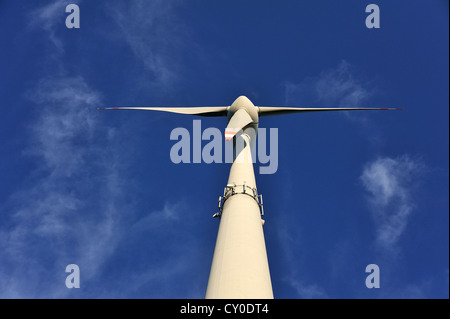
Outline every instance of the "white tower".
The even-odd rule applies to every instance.
[[[235,138],[244,140],[245,146],[239,153],[232,164],[227,185],[224,191],[224,196],[219,199],[220,211],[220,224],[205,298],[218,298],[223,299],[230,298],[251,298],[264,299],[273,298],[272,288],[263,230],[262,211],[261,207],[262,203],[257,191],[250,148],[251,143],[250,136],[244,133]]]

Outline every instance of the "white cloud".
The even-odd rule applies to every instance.
[[[285,104],[304,107],[366,107],[364,104],[373,93],[373,89],[369,89],[367,84],[356,76],[351,64],[344,60],[340,64],[332,69],[322,72],[317,76],[309,77],[298,83],[293,83],[288,81],[284,83],[285,95]],[[345,112],[344,114],[350,119],[361,121],[365,120],[364,115],[360,113]]]
[[[183,204],[166,202],[163,208],[141,212],[136,202],[129,203],[127,190],[134,187],[127,177],[127,165],[122,164],[123,145],[115,130],[103,124],[96,109],[101,101],[101,95],[87,85],[82,77],[57,77],[43,79],[28,95],[29,99],[35,101],[38,111],[28,130],[30,140],[22,153],[32,158],[38,165],[24,184],[23,188],[12,194],[3,213],[10,216],[0,227],[0,298],[63,298],[73,296],[73,292],[64,286],[66,264],[74,263],[80,266],[82,288],[90,286],[92,290],[82,292],[84,297],[125,297],[148,288],[150,297],[193,295],[200,298],[199,294],[185,289],[191,285],[177,285],[189,271],[194,277],[199,244],[190,227],[180,227],[189,222],[181,218],[186,209]],[[134,251],[151,233],[151,239],[145,253],[132,256],[139,258],[146,253],[145,268],[130,269],[122,265],[115,270],[118,277],[114,279],[122,289],[107,290],[108,284],[102,282],[102,273],[110,260],[122,262],[122,257],[116,255],[117,250]],[[161,260],[155,261],[153,256],[160,256]],[[161,246],[165,252],[161,257]],[[165,290],[151,289],[157,287]]]
[[[70,176],[83,161],[84,152],[71,153],[71,148],[74,147],[79,138],[85,142],[92,141],[94,134],[98,130],[96,120],[93,114],[95,107],[99,105],[100,99],[99,93],[91,90],[81,77],[71,78],[60,77],[58,78],[47,78],[40,81],[37,89],[33,91],[29,97],[43,107],[40,108],[40,115],[37,123],[32,128],[35,141],[30,151],[34,155],[40,156],[44,159],[46,166],[65,176]]]
[[[295,290],[299,298],[304,299],[321,299],[328,298],[326,294],[323,290],[322,288],[315,284],[305,284],[299,281],[292,278],[286,280]]]
[[[304,104],[319,103],[327,107],[339,106],[344,107],[357,107],[371,95],[370,89],[365,88],[361,80],[357,79],[354,74],[352,66],[347,62],[343,60],[338,66],[332,69],[322,72],[317,76],[307,78],[299,83],[292,83],[288,81],[284,83],[285,91],[285,102],[289,104],[306,103]]]
[[[63,296],[68,290],[53,278],[63,270],[65,265],[73,262],[84,266],[83,277],[87,280],[94,275],[103,262],[111,254],[120,235],[119,226],[121,210],[125,207],[121,202],[121,197],[117,165],[117,154],[113,151],[105,150],[102,143],[110,141],[108,128],[101,125],[95,114],[95,106],[100,100],[99,94],[90,88],[81,77],[71,78],[44,78],[28,97],[38,103],[38,115],[31,125],[29,131],[29,145],[25,147],[24,154],[33,157],[38,165],[26,182],[23,188],[12,195],[8,204],[10,216],[7,226],[0,227],[0,268],[3,269],[0,280],[0,297],[46,297]],[[106,143],[110,149],[114,148],[113,143]]]
[[[363,101],[370,95],[369,91],[364,87],[361,81],[356,79],[352,72],[352,67],[348,62],[342,61],[337,68],[322,73],[314,84],[314,88],[318,98],[319,102],[327,104],[336,104],[336,106],[349,107],[355,107],[360,106]]]
[[[180,77],[182,53],[189,45],[191,51],[195,46],[190,39],[187,26],[183,23],[176,13],[177,9],[183,2],[171,0],[155,0],[151,1],[141,0],[133,1],[115,1],[107,4],[103,8],[111,17],[113,21],[108,21],[113,29],[115,22],[118,27],[118,32],[112,33],[120,46],[126,44],[137,59],[143,66],[142,70],[147,72],[144,77],[139,80],[144,87],[147,83],[155,89],[164,90],[171,88]],[[31,30],[43,30],[52,44],[50,56],[58,60],[64,52],[65,43],[61,33],[66,29],[65,20],[69,13],[65,13],[66,6],[74,1],[68,0],[56,0],[30,11],[28,25]],[[80,6],[81,17],[83,10],[89,9]],[[80,5],[81,0],[76,3]]]
[[[321,286],[316,283],[306,280],[307,273],[303,272],[302,265],[298,260],[308,260],[305,253],[304,240],[301,240],[301,235],[297,228],[293,231],[286,216],[279,216],[281,221],[278,227],[277,234],[281,249],[281,258],[283,258],[283,263],[286,267],[285,275],[280,278],[296,292],[296,298],[309,299],[318,299],[329,298],[327,293]]]
[[[132,51],[138,60],[142,62],[145,70],[149,71],[153,79],[150,84],[157,86],[160,89],[166,89],[172,85],[178,79],[180,71],[180,54],[187,42],[187,29],[176,16],[175,9],[179,2],[163,0],[150,1],[138,0],[138,1],[118,3],[111,4],[108,8],[111,15],[120,28],[120,34]]]
[[[411,191],[418,175],[422,170],[422,164],[406,155],[396,158],[380,158],[366,165],[360,177],[364,187],[369,194],[368,198],[376,224],[377,238],[377,244],[386,249],[393,249],[406,228],[409,217],[415,206]]]
[[[0,228],[0,298],[57,298],[74,296],[72,292],[64,286],[66,264],[73,263],[80,265],[82,287],[91,284],[99,283],[88,292],[82,291],[84,297],[103,295],[110,297],[123,296],[145,287],[167,287],[166,295],[171,296],[187,268],[192,273],[194,258],[189,257],[196,252],[189,231],[178,233],[167,231],[172,223],[181,223],[178,204],[167,203],[162,210],[150,211],[142,218],[136,201],[130,201],[131,192],[124,191],[136,186],[126,176],[128,167],[121,158],[129,156],[124,148],[126,134],[117,134],[116,130],[102,123],[96,107],[101,105],[102,95],[87,84],[82,76],[45,76],[27,95],[29,100],[35,102],[34,117],[30,120],[28,130],[29,143],[25,146],[21,145],[23,155],[33,159],[37,166],[24,181],[22,188],[13,193],[2,210],[3,221]],[[162,88],[169,86],[176,80],[178,49],[184,39],[173,14],[174,3],[167,1],[127,1],[108,5],[121,28],[122,33],[119,40],[128,44],[135,55],[152,75],[152,85]],[[162,245],[166,245],[167,259],[161,265],[149,257],[146,271],[123,269],[116,269],[123,283],[121,291],[103,291],[106,284],[100,282],[105,264],[114,257],[117,249],[128,249],[130,245],[138,244],[152,231],[151,250],[157,253]],[[64,51],[64,40],[59,34],[59,23],[64,28],[66,1],[61,0],[39,7],[31,12],[29,26],[33,29],[40,28],[46,32],[53,51],[52,69],[56,60],[58,66],[53,73],[66,74],[61,55]],[[156,298],[161,291],[152,289]],[[168,278],[163,283],[158,282],[162,277]],[[180,267],[170,267],[174,264]]]
[[[58,27],[65,28],[65,18],[67,14],[65,11],[66,6],[73,1],[67,0],[58,0],[56,1],[51,1],[46,5],[38,8],[34,10],[30,13],[30,18],[29,23],[32,28],[39,27],[48,33],[48,37],[51,42],[56,48],[58,53],[64,53],[64,46],[62,40],[56,36],[56,32]],[[79,5],[80,1],[77,2]]]
[[[148,231],[150,229],[157,229],[162,227],[166,227],[170,222],[179,221],[180,217],[182,214],[181,208],[181,204],[179,203],[174,204],[166,202],[163,209],[154,211],[150,213],[143,218],[139,220],[130,228],[133,233]]]

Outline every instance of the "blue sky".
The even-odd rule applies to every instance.
[[[0,298],[204,298],[219,222],[211,217],[228,178],[229,164],[175,164],[170,161],[170,132],[178,126],[192,130],[193,117],[152,112],[96,111],[99,106],[229,105],[240,95],[246,95],[256,105],[314,107],[406,107],[402,112],[311,113],[261,118],[259,127],[278,128],[278,171],[272,175],[256,175],[258,190],[264,196],[265,223],[264,230],[275,298],[449,298],[449,87],[448,1],[216,1],[5,1],[0,2],[0,157]],[[380,6],[381,29],[367,29],[365,7],[371,2]],[[71,2],[80,5],[80,29],[67,29],[65,7]],[[74,263],[80,267],[81,289],[67,289],[65,267]],[[367,264],[380,266],[381,288],[368,290],[365,285]],[[202,127],[225,128],[226,118],[202,118]]]

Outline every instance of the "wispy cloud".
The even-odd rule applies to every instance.
[[[185,219],[186,207],[185,203],[181,201],[174,203],[165,202],[162,208],[148,212],[126,227],[127,236],[123,237],[118,249],[130,249],[130,247],[139,247],[144,244],[145,249],[135,249],[135,252],[128,252],[128,258],[140,261],[140,266],[136,267],[131,271],[120,271],[118,280],[122,282],[120,286],[125,288],[123,292],[129,297],[144,291],[147,298],[202,298],[205,291],[195,291],[192,278],[198,278],[197,261],[202,258],[198,249],[200,239],[192,231],[195,227],[192,222]],[[186,276],[187,272],[191,276]]]
[[[379,246],[385,249],[390,250],[395,249],[395,246],[407,226],[409,217],[415,206],[414,199],[412,195],[413,186],[417,181],[417,177],[423,170],[423,164],[407,155],[395,158],[383,157],[371,162],[366,165],[360,177],[363,185],[368,194],[368,201],[372,210],[376,226],[377,237],[376,241]]]
[[[328,297],[322,288],[315,284],[305,284],[293,278],[288,278],[290,279],[286,279],[286,280],[295,290],[297,294],[298,298],[305,299],[319,299],[328,298]]]
[[[77,263],[82,268],[84,281],[94,277],[103,263],[112,253],[120,235],[121,210],[126,209],[121,190],[124,186],[120,178],[119,152],[115,149],[114,137],[115,130],[104,125],[99,121],[95,109],[101,101],[101,94],[89,86],[82,76],[56,76],[46,75],[33,88],[28,90],[26,97],[35,106],[27,126],[28,145],[20,145],[23,155],[33,159],[35,167],[23,182],[23,187],[11,195],[2,210],[4,223],[0,227],[0,297],[65,297],[69,291],[64,284],[64,267],[70,263]],[[57,36],[58,27],[64,28],[65,6],[71,2],[62,0],[50,2],[31,11],[29,26],[42,28],[48,35],[53,59],[60,67],[56,72],[64,70],[60,57],[64,50],[64,40]]]
[[[63,62],[64,38],[60,36],[58,26],[64,28],[65,6],[71,1],[52,2],[33,10],[30,15],[30,27],[39,27],[48,34],[49,48],[53,52],[51,70],[25,95],[35,107],[26,132],[30,143],[21,146],[23,155],[32,159],[35,165],[19,190],[12,194],[2,209],[2,223],[0,227],[0,298],[28,298],[85,296],[126,297],[134,292],[146,289],[154,292],[148,297],[174,296],[174,286],[179,294],[200,296],[198,291],[186,291],[187,284],[180,287],[176,284],[186,280],[185,271],[192,271],[196,258],[189,258],[196,254],[189,229],[185,233],[172,231],[171,224],[187,223],[178,217],[182,214],[179,204],[167,202],[162,209],[151,208],[146,211],[128,190],[136,187],[128,175],[124,148],[126,136],[103,122],[96,107],[102,104],[102,94],[89,85],[80,69],[78,75],[66,76],[67,72]],[[122,32],[119,40],[126,43],[152,76],[151,84],[161,88],[170,86],[176,78],[178,50],[183,40],[183,32],[175,22],[174,11],[175,1],[134,1],[111,4],[110,9]],[[100,281],[107,262],[116,257],[117,250],[139,246],[151,231],[152,239],[147,249],[159,256],[163,245],[166,258],[160,264],[149,255],[144,269],[115,268],[116,274],[123,282],[121,290],[105,290],[106,284]],[[73,262],[80,266],[82,291],[74,292],[65,287],[65,266]],[[152,287],[167,287],[165,293]],[[91,290],[84,288],[91,283]],[[54,70],[55,60],[59,68]]]
[[[45,78],[29,94],[29,98],[36,101],[39,111],[29,130],[30,144],[24,148],[24,155],[32,156],[38,165],[26,182],[23,188],[12,195],[8,204],[10,219],[6,226],[0,227],[0,268],[2,272],[0,297],[46,297],[63,296],[68,290],[55,277],[63,271],[65,264],[74,263],[85,266],[83,275],[86,280],[95,275],[98,268],[112,252],[120,232],[118,227],[120,218],[119,211],[126,206],[119,204],[121,199],[117,163],[117,154],[103,148],[101,143],[108,143],[115,132],[102,126],[94,114],[95,106],[100,100],[100,95],[89,87],[81,77],[71,78]],[[100,163],[110,162],[106,167]]]
[[[64,53],[64,47],[63,42],[56,34],[57,30],[65,27],[65,18],[68,13],[65,13],[65,9],[67,5],[73,2],[69,0],[55,0],[57,1],[52,1],[47,4],[32,11],[29,15],[30,16],[29,23],[32,28],[39,27],[43,29],[48,35],[49,39],[56,49],[59,54]],[[81,1],[77,1],[78,5]]]
[[[286,219],[284,221],[277,231],[278,238],[279,238],[283,262],[286,266],[286,274],[280,279],[293,289],[296,294],[295,298],[308,299],[318,299],[329,298],[329,297],[325,290],[318,284],[304,279],[306,277],[302,270],[302,265],[298,260],[306,260],[305,254],[299,252],[305,252],[304,245],[298,230],[292,231]]]
[[[283,84],[285,95],[285,104],[307,107],[313,106],[316,107],[363,107],[365,102],[374,94],[373,90],[366,82],[355,75],[354,67],[348,62],[343,60],[334,68],[321,72],[318,76],[309,77],[298,83],[294,83],[287,81]],[[351,119],[364,120],[364,116],[360,113],[356,115],[350,112],[345,112],[346,116]]]
[[[306,103],[323,104],[323,107],[331,107],[335,106],[346,107],[355,107],[359,106],[371,95],[371,91],[366,86],[363,81],[355,76],[353,68],[347,61],[343,60],[335,68],[322,72],[317,76],[310,77],[305,79],[299,83],[293,83],[288,81],[284,83],[285,93],[285,101],[287,104]]]
[[[124,39],[136,57],[144,66],[144,70],[150,73],[151,84],[161,89],[166,89],[172,86],[179,77],[180,71],[180,63],[181,53],[187,42],[187,29],[177,17],[175,9],[180,5],[180,2],[163,0],[151,1],[138,0],[131,2],[118,2],[110,5],[108,9],[115,22],[119,25],[121,37]]]
[[[166,202],[161,209],[147,209],[129,200],[126,190],[134,187],[127,177],[127,167],[122,159],[124,150],[115,130],[102,123],[96,107],[101,101],[101,94],[90,87],[82,77],[50,77],[41,80],[37,86],[28,93],[28,98],[36,103],[38,111],[29,128],[29,144],[24,148],[23,155],[33,158],[37,165],[21,190],[12,194],[2,215],[9,216],[0,227],[0,298],[62,298],[74,296],[74,292],[65,287],[65,266],[73,262],[81,267],[81,294],[85,297],[128,297],[136,293],[141,296],[142,291],[151,291],[145,296],[156,298],[180,296],[202,297],[198,291],[185,290],[191,284],[178,284],[186,281],[186,272],[194,273],[198,246],[189,227],[181,227],[181,223],[191,225],[181,218],[185,209],[182,203]],[[111,260],[117,261],[117,251],[132,251],[136,259],[142,258],[142,250],[136,249],[149,234],[151,238],[146,248],[147,258],[142,263],[147,267],[132,269],[124,265],[116,268],[115,282],[121,281],[121,290],[114,289],[106,290],[107,284],[101,282],[105,268]],[[152,259],[156,254],[161,260]],[[179,232],[180,227],[187,231]]]

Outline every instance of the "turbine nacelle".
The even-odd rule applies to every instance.
[[[258,107],[257,107],[245,96],[239,96],[231,105],[228,109],[227,112],[227,122],[229,122],[232,117],[238,110],[243,109],[247,112],[255,123],[258,123]]]
[[[225,130],[225,140],[231,140],[239,131],[243,130],[246,126],[251,125],[254,130],[255,135],[256,133],[258,122],[258,109],[247,97],[243,96],[239,96],[232,104],[227,111],[227,118],[228,124]]]

